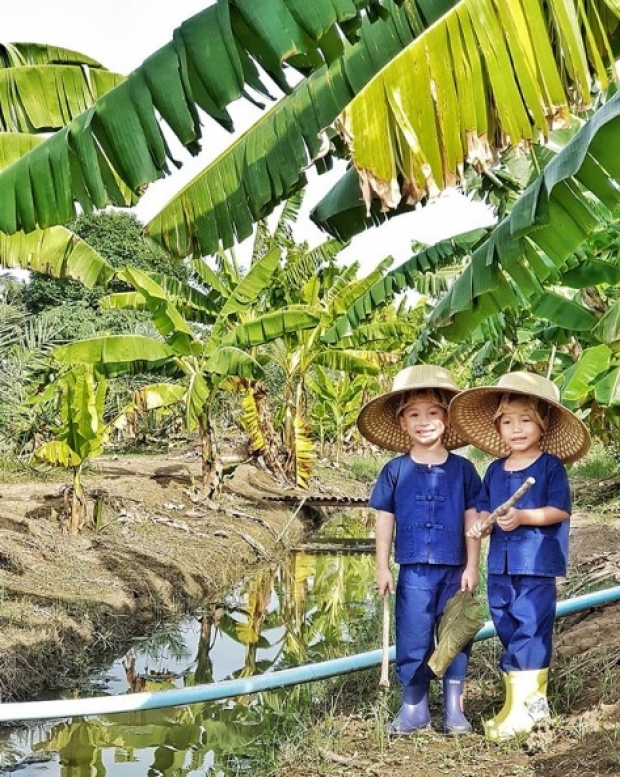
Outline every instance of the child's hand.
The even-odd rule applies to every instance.
[[[461,577],[461,591],[468,591],[473,594],[476,590],[479,580],[479,575],[477,566],[466,566]]]
[[[380,597],[384,597],[386,593],[394,594],[394,583],[391,571],[389,570],[377,570],[376,580]]]
[[[483,529],[484,522],[482,520],[478,520],[473,524],[467,532],[467,537],[474,539],[481,539],[487,536],[491,533],[492,527],[493,526],[489,526]]]
[[[512,507],[505,515],[498,518],[497,521],[498,526],[504,531],[509,532],[514,530],[522,524],[521,515],[521,510]]]

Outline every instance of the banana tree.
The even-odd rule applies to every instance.
[[[70,469],[72,473],[71,501],[67,523],[68,530],[74,534],[83,528],[87,520],[87,503],[82,480],[83,467],[86,462],[102,453],[108,434],[108,426],[103,419],[104,404],[107,387],[106,381],[95,375],[93,369],[88,365],[78,365],[61,375],[53,387],[58,390],[58,407],[61,423],[56,432],[56,439],[46,443],[35,451],[35,457],[52,465]]]
[[[367,381],[364,377],[359,375],[352,379],[345,373],[342,379],[332,379],[326,371],[316,364],[314,372],[314,379],[310,381],[308,385],[314,396],[315,402],[313,410],[313,416],[320,428],[321,450],[322,455],[327,430],[335,445],[335,457],[336,463],[340,461],[345,432],[353,426],[362,405],[362,398]]]
[[[179,386],[154,385],[141,390],[143,407],[162,407],[181,400],[185,408],[185,419],[189,429],[198,428],[201,442],[202,462],[201,495],[207,499],[218,493],[221,481],[222,467],[212,421],[211,406],[223,380],[231,375],[254,380],[262,374],[262,366],[247,350],[295,331],[316,326],[317,316],[305,310],[285,309],[265,314],[245,323],[235,323],[234,312],[249,306],[269,281],[278,258],[268,254],[239,284],[233,296],[219,310],[209,309],[210,300],[207,294],[202,313],[210,312],[212,323],[208,331],[203,328],[194,330],[175,305],[175,296],[145,273],[134,268],[124,268],[117,276],[137,289],[135,294],[110,295],[109,304],[123,307],[141,305],[148,309],[162,340],[145,337],[121,336],[93,339],[69,344],[56,349],[55,356],[61,362],[90,364],[99,373],[106,376],[124,374],[129,371],[165,374],[179,381]],[[191,297],[195,303],[201,302],[199,289]]]
[[[303,273],[299,265],[290,269],[295,275],[295,282],[287,280],[287,265],[270,291],[277,298],[283,296],[287,303],[307,305],[319,314],[319,320],[313,328],[289,335],[273,343],[266,352],[266,357],[284,376],[284,400],[280,415],[283,426],[284,449],[290,452],[286,470],[294,474],[297,482],[305,486],[312,467],[312,445],[309,439],[308,400],[308,380],[316,365],[338,372],[369,376],[378,374],[381,366],[387,359],[395,359],[405,346],[417,333],[417,327],[406,318],[396,321],[377,321],[359,327],[347,337],[337,338],[328,345],[322,339],[327,330],[375,284],[392,259],[388,259],[379,265],[378,269],[360,281],[357,277],[359,266],[355,263],[345,268],[339,268],[331,260],[311,271],[307,265]]]
[[[566,373],[557,377],[566,388],[565,397],[593,415],[604,415],[607,422],[617,415],[618,395],[618,286],[620,279],[617,251],[617,209],[620,202],[620,168],[614,150],[620,136],[620,95],[615,95],[583,127],[561,151],[546,164],[499,225],[470,252],[470,260],[460,276],[429,316],[429,326],[456,343],[476,337],[488,350],[493,335],[505,339],[507,320],[517,311],[524,311],[532,321],[524,338],[532,339],[531,331],[540,330],[540,342],[571,358],[554,365]],[[451,247],[444,244],[430,248],[387,274],[359,306],[340,321],[334,331],[357,326],[362,319],[412,283],[411,279],[424,257],[450,262]]]

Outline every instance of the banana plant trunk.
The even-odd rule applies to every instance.
[[[82,465],[73,468],[73,478],[71,504],[67,523],[68,531],[72,534],[78,534],[84,526],[86,522],[87,515],[86,498],[83,487],[81,477]]]
[[[259,452],[269,471],[286,479],[286,474],[282,466],[280,459],[280,449],[273,424],[270,410],[268,404],[266,391],[261,387],[256,387],[254,391],[254,399],[256,407],[258,419],[258,423],[264,442],[264,446]]]
[[[285,388],[285,394],[284,398],[285,404],[285,412],[283,434],[283,442],[285,457],[285,462],[284,467],[287,478],[294,478],[295,474],[295,444],[294,421],[296,414],[296,407],[293,387],[287,384]]]
[[[207,499],[216,498],[220,494],[223,475],[223,465],[209,411],[205,407],[199,418],[199,426],[201,446],[201,496]]]

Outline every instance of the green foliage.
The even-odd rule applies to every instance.
[[[374,483],[384,465],[392,456],[386,455],[381,457],[373,456],[357,456],[346,463],[347,467],[351,473],[357,480],[368,483]]]
[[[80,216],[71,226],[72,230],[106,259],[116,269],[130,265],[148,272],[164,273],[183,281],[187,275],[184,265],[177,259],[171,258],[157,245],[143,237],[141,224],[132,213],[110,211]],[[22,300],[28,310],[33,313],[38,313],[49,308],[70,305],[76,312],[80,309],[98,312],[101,298],[110,291],[128,291],[132,286],[117,280],[112,281],[107,289],[100,287],[89,289],[77,282],[69,279],[56,279],[34,272],[32,279],[23,289]],[[118,331],[123,325],[113,323],[118,314],[114,313],[104,322],[103,329],[109,328]],[[83,314],[87,320],[94,322],[96,317]],[[77,312],[76,317],[78,325],[80,316]]]
[[[598,479],[603,479],[615,476],[620,470],[620,451],[617,443],[611,446],[602,444],[601,442],[595,441],[586,456],[580,461],[571,467],[571,478]]]
[[[49,359],[50,350],[59,339],[59,329],[51,316],[44,314],[38,317],[29,316],[22,306],[0,303],[0,357],[2,364],[0,375],[0,433],[4,450],[18,456],[32,453],[33,449],[47,439],[50,427],[54,421],[54,409],[45,399],[46,387],[55,381],[56,371]]]

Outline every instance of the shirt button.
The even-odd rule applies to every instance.
[[[433,499],[432,495],[427,495],[427,497],[426,497],[428,501],[431,501]]]
[[[425,524],[426,528],[432,528],[433,524],[431,523],[427,523]]]

